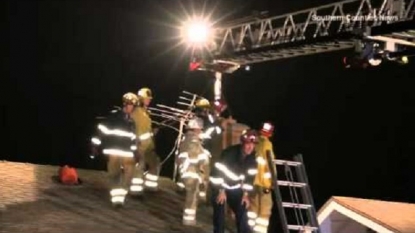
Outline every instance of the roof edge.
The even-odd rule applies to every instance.
[[[335,197],[333,198],[335,202],[352,211],[374,222],[390,230],[395,232],[399,232],[400,231],[391,226],[361,211],[355,208],[354,208],[341,200],[340,200]],[[365,200],[377,201],[381,201],[382,200],[364,199],[360,198],[356,198],[356,199]],[[352,198],[350,197],[345,197],[348,198]],[[387,201],[383,201],[381,202],[385,202]]]
[[[341,196],[332,196],[320,209],[317,214],[319,226],[334,210],[360,223],[361,224],[371,228],[381,233],[395,233],[399,232],[398,230],[362,212],[336,199],[336,198]]]

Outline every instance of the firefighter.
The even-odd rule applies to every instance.
[[[210,102],[206,99],[204,98],[200,98],[200,99],[196,101],[195,106],[196,107],[195,111],[195,115],[203,119],[205,128],[205,129],[202,135],[201,133],[201,138],[206,140],[211,139],[216,135],[217,135],[221,134],[222,130],[219,123],[219,118],[210,112],[211,108]]]
[[[137,143],[137,149],[139,157],[139,162],[133,181],[132,180],[131,194],[140,197],[144,190],[154,191],[158,190],[159,166],[160,161],[158,156],[155,151],[155,146],[153,134],[152,121],[150,117],[148,109],[147,109],[153,99],[152,92],[149,88],[141,88],[138,93],[139,102],[132,114],[136,127]],[[148,172],[144,175],[144,171],[147,164],[148,168]]]
[[[122,110],[113,110],[109,116],[102,123],[98,125],[98,134],[91,139],[93,146],[93,154],[97,154],[98,148],[102,149],[102,153],[108,156],[107,169],[111,183],[111,187],[110,194],[113,205],[118,207],[123,206],[134,171],[136,163],[135,157],[136,143],[135,126],[130,114],[131,114],[138,101],[138,97],[133,93],[126,93],[123,97],[123,106]]]
[[[195,115],[203,119],[204,125],[204,131],[200,136],[203,140],[203,144],[205,148],[209,151],[212,156],[213,154],[211,161],[215,160],[219,155],[222,148],[222,139],[218,136],[220,136],[222,132],[222,128],[220,125],[220,119],[215,115],[211,113],[212,106],[208,100],[204,98],[199,98],[195,104]],[[206,171],[206,180],[201,185],[199,195],[201,201],[205,201],[209,195],[206,193],[210,191],[208,188],[209,184],[209,177],[211,168],[213,164],[210,163],[209,167]]]
[[[250,204],[249,196],[253,189],[253,183],[254,175],[250,175],[250,171],[256,169],[257,165],[255,154],[255,145],[259,139],[255,130],[246,130],[241,136],[241,144],[230,146],[223,151],[220,160],[215,163],[210,179],[212,183],[212,202],[214,211],[213,215],[214,233],[223,233],[225,226],[225,204],[226,202],[235,214],[236,224],[238,233],[243,233],[252,232],[248,224],[247,211]]]
[[[196,215],[199,196],[199,192],[200,186],[206,178],[205,177],[205,171],[208,170],[210,153],[204,149],[200,137],[203,127],[203,123],[202,119],[196,117],[188,121],[187,130],[183,141],[180,145],[180,153],[178,156],[178,162],[181,181],[185,188],[186,194],[183,216],[183,225],[196,225]]]
[[[210,107],[210,103],[207,99],[203,98],[198,98],[200,99],[197,99],[194,105],[194,116],[201,119],[202,121],[202,125],[204,126],[208,125],[208,117]],[[209,181],[209,174],[210,168],[207,168],[205,172],[206,176],[206,180],[200,184],[199,191],[199,196],[200,200],[205,201],[206,199],[206,190],[205,190]],[[206,133],[204,132],[202,127],[202,132],[198,134],[201,140],[202,138],[203,142],[203,143],[208,150],[210,151],[208,138],[210,138],[211,137],[206,137]],[[179,191],[183,191],[185,187],[180,178],[180,172],[177,177],[178,177],[178,182],[176,183]]]
[[[274,126],[268,122],[264,122],[260,133],[259,141],[256,147],[256,157],[258,165],[257,170],[251,172],[256,174],[254,181],[254,191],[250,201],[251,206],[248,212],[248,223],[253,229],[253,233],[266,233],[268,228],[270,218],[273,204],[272,199],[272,195],[271,191],[272,187],[271,171],[276,175],[275,164],[268,164],[267,151],[271,153],[272,158],[275,160],[275,156],[273,150],[273,145],[269,139],[273,134]]]

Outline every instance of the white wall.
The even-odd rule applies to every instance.
[[[321,233],[367,233],[366,229],[367,227],[341,214],[336,211],[333,211],[320,225],[320,227]]]

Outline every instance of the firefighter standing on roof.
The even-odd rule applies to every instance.
[[[196,225],[196,215],[199,196],[199,186],[207,178],[205,173],[209,166],[209,159],[210,155],[208,151],[203,148],[200,137],[203,127],[203,121],[199,118],[192,118],[187,125],[187,130],[183,141],[180,145],[180,153],[178,156],[178,160],[181,182],[183,183],[186,190],[186,195],[183,216],[183,225]]]
[[[201,135],[202,139],[206,140],[208,143],[213,136],[221,134],[222,130],[220,126],[218,121],[219,117],[212,114],[210,110],[211,110],[211,106],[209,101],[207,99],[201,98],[196,102],[195,107],[196,105],[195,113],[197,116],[203,119],[205,128],[203,134]]]
[[[257,166],[255,155],[255,145],[258,139],[256,132],[253,130],[243,131],[241,138],[241,144],[228,147],[223,152],[219,161],[215,163],[210,179],[212,183],[213,189],[212,201],[214,212],[213,220],[214,228],[214,233],[223,233],[225,228],[225,204],[226,202],[235,214],[237,230],[238,233],[245,233],[252,232],[248,224],[247,209],[250,205],[249,196],[253,189],[253,180],[255,177],[250,171],[255,170]]]
[[[249,225],[253,228],[254,233],[265,233],[269,231],[267,231],[271,214],[273,202],[272,201],[272,195],[271,191],[272,187],[272,179],[271,172],[276,174],[275,165],[273,164],[268,164],[267,155],[267,151],[271,152],[272,159],[275,160],[275,156],[273,150],[273,146],[269,138],[273,133],[274,127],[271,123],[265,122],[260,132],[259,142],[256,147],[256,155],[258,166],[256,171],[252,172],[256,174],[254,182],[254,192],[251,198],[251,205],[248,214],[249,221]],[[270,169],[270,168],[275,170],[271,171]]]
[[[102,153],[108,156],[107,168],[111,182],[111,188],[110,192],[111,198],[111,202],[116,206],[120,206],[124,204],[125,199],[134,171],[136,163],[135,159],[136,141],[134,122],[130,115],[138,101],[138,97],[132,93],[128,93],[123,96],[123,110],[113,110],[103,123],[98,125],[98,134],[91,139],[95,149],[99,146],[103,149]],[[97,153],[96,149],[92,150]]]
[[[222,134],[222,129],[219,123],[218,118],[211,113],[211,105],[209,101],[205,98],[201,98],[196,101],[195,106],[196,107],[195,111],[195,115],[203,119],[204,126],[203,133],[199,136],[202,138],[204,146],[211,154],[213,154],[215,145],[218,141],[216,137]],[[200,199],[206,201],[207,194],[206,193],[209,189],[208,190],[209,181],[209,177],[212,163],[210,164],[206,171],[206,179],[202,185],[200,191]]]
[[[153,135],[152,121],[147,108],[150,104],[153,97],[152,92],[149,88],[141,88],[138,92],[139,104],[132,114],[136,127],[137,143],[137,147],[139,158],[139,163],[132,184],[131,190],[133,195],[141,195],[144,190],[156,191],[158,188],[158,181],[159,165],[160,161],[158,156],[155,151],[155,145]],[[144,171],[147,164],[148,166],[148,172],[144,177]]]

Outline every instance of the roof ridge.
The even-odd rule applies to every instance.
[[[340,196],[332,196],[332,198],[337,199],[335,198],[340,198],[355,199],[371,201],[384,202],[389,203],[404,204],[415,205],[415,203],[408,202],[396,201],[390,201],[378,199],[363,198],[357,197]]]
[[[400,232],[399,230],[389,225],[374,217],[355,208],[349,205],[343,201],[338,199],[336,199],[336,197],[332,196],[333,200],[339,204],[344,206],[361,215],[375,222],[380,225],[381,225],[390,230],[398,233]],[[353,199],[370,200],[374,200],[372,199],[357,198],[345,197],[348,198]],[[337,197],[339,197],[338,195]]]
[[[32,165],[47,166],[61,166],[59,165],[49,164],[33,163],[29,162],[15,161],[4,160],[0,160],[1,163],[10,163],[19,164]]]

